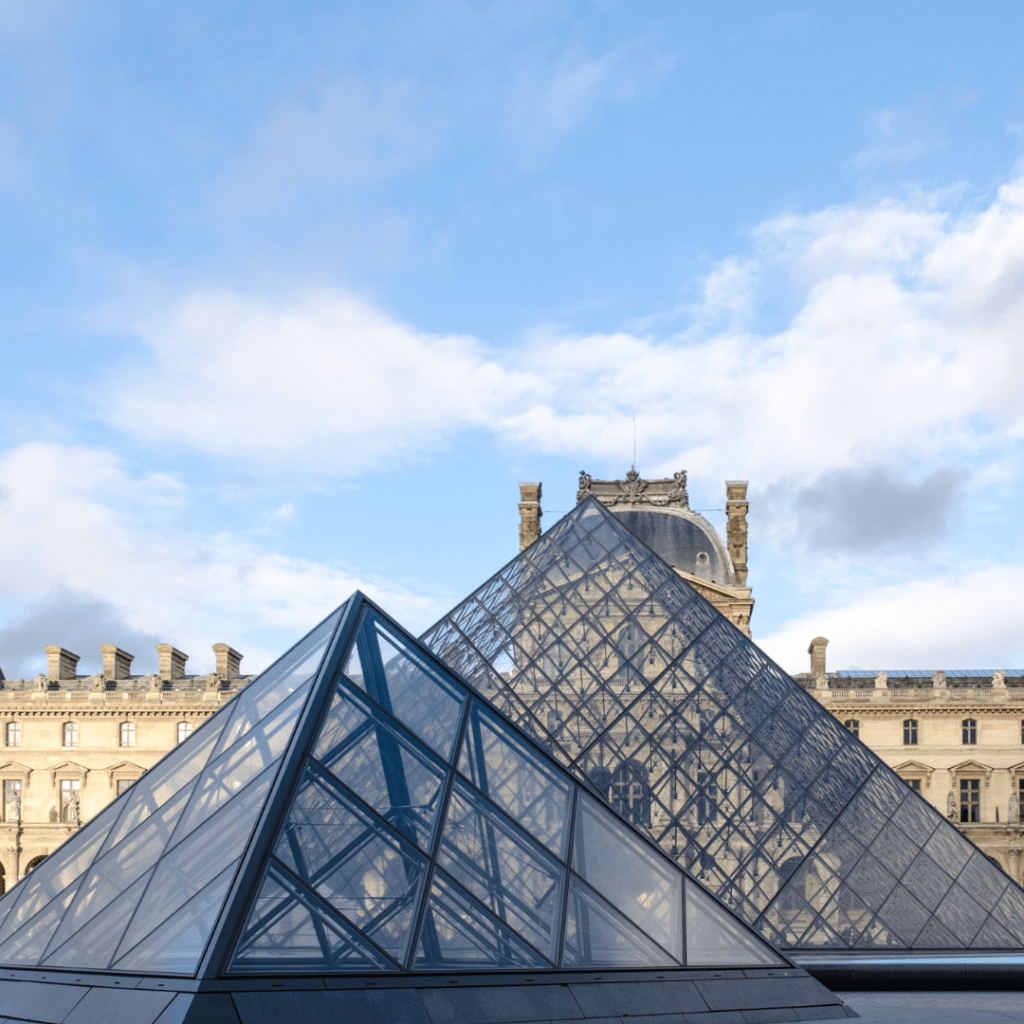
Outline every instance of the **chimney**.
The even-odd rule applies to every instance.
[[[526,548],[540,537],[541,533],[540,519],[542,515],[541,502],[542,485],[539,481],[535,483],[519,483],[520,497],[519,509],[521,518],[519,527],[520,545],[520,552]]]
[[[826,648],[829,641],[823,637],[816,637],[810,643],[808,650],[810,657],[810,672],[815,679],[826,676]]]
[[[221,681],[238,679],[240,673],[240,665],[243,655],[224,643],[218,643],[213,645],[216,661],[216,674]]]
[[[159,677],[165,684],[173,680],[183,678],[185,673],[185,663],[188,659],[187,655],[175,648],[169,643],[155,645],[159,656]]]
[[[77,672],[77,665],[80,660],[79,656],[57,645],[47,645],[45,649],[48,665],[47,679],[51,683],[67,679],[74,679]]]
[[[727,540],[729,552],[735,572],[737,583],[741,586],[745,586],[748,572],[747,565],[747,516],[749,505],[746,499],[748,481],[726,481],[727,501],[726,505],[727,517]]]
[[[99,647],[103,658],[103,677],[106,682],[129,678],[131,670],[131,664],[134,659],[132,655],[111,644],[106,644]]]

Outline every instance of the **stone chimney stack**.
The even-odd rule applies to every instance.
[[[106,644],[99,647],[103,658],[103,677],[105,682],[109,682],[129,678],[131,671],[131,664],[134,659],[132,655],[111,644]]]
[[[48,664],[47,679],[52,683],[60,680],[73,679],[77,673],[77,665],[80,660],[79,656],[57,645],[47,645],[45,649]]]
[[[810,672],[815,679],[826,676],[826,648],[829,641],[823,637],[816,637],[810,643],[808,650],[810,657]]]
[[[727,517],[727,541],[736,576],[737,583],[741,586],[745,586],[748,572],[747,563],[747,514],[750,506],[746,499],[748,481],[726,481],[727,501],[726,507]]]
[[[526,548],[540,537],[541,533],[540,521],[542,514],[541,503],[542,483],[519,483],[521,499],[519,504],[520,518],[519,534],[520,538],[520,552]]]
[[[240,674],[240,665],[243,655],[224,643],[218,643],[213,645],[216,661],[216,674],[220,680],[224,681],[237,679]]]
[[[173,647],[171,644],[164,643],[156,645],[159,658],[159,677],[166,684],[173,680],[183,678],[185,674],[185,664],[188,659],[187,655]]]

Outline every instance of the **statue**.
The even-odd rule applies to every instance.
[[[951,790],[947,796],[946,806],[947,816],[950,820],[956,820],[956,801],[953,793]]]
[[[578,504],[582,502],[591,492],[591,487],[592,479],[591,475],[581,470],[579,477],[579,485],[576,499]]]
[[[72,823],[76,825],[80,825],[80,806],[79,795],[77,791],[73,791],[71,797],[69,811],[69,815]]]
[[[22,805],[20,788],[15,791],[14,804],[14,816],[16,821],[20,822],[22,815]]]
[[[1008,823],[1016,823],[1020,821],[1020,803],[1018,794],[1016,790],[1011,790],[1009,801],[1008,814]]]

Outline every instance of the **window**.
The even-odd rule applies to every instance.
[[[8,747],[19,747],[21,744],[21,727],[19,722],[8,722],[5,726],[5,745]],[[1024,729],[1024,724],[1021,728]]]
[[[907,780],[908,784],[913,791],[919,794],[921,793],[921,779],[911,779]]]
[[[130,722],[124,722],[120,724],[120,730],[119,745],[122,747],[131,747],[135,746],[135,724]]]
[[[62,732],[62,745],[65,747],[77,747],[78,743],[78,735],[77,724],[72,722],[63,723]]]
[[[1021,725],[1021,741],[1023,745],[1024,743],[1024,720],[1022,720]]]
[[[1018,782],[1018,816],[1020,820],[1024,820],[1024,779],[1020,779]]]
[[[80,781],[64,779],[60,784],[61,803],[60,814],[60,820],[65,823],[79,824],[81,819],[80,814]]]
[[[650,802],[650,791],[646,781],[647,771],[631,760],[619,766],[613,776],[611,782],[611,804],[618,813],[634,824],[650,826],[651,821]]]
[[[116,795],[120,796],[132,786],[135,780],[129,779],[118,779],[116,782]]]
[[[960,779],[960,822],[965,823],[980,823],[980,783],[978,779]]]
[[[903,741],[905,745],[918,745],[918,722],[915,720],[904,720],[903,725]]]
[[[970,719],[962,720],[962,743],[965,745],[976,745],[977,741],[977,724],[976,720]]]
[[[859,720],[848,720],[844,722],[844,726],[851,732],[853,736],[859,738]]]
[[[21,780],[3,780],[3,821],[19,821],[21,817]]]
[[[188,722],[179,722],[177,726],[177,742],[180,744],[189,737],[192,731],[192,724]]]

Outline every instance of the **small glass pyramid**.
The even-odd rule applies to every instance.
[[[194,977],[480,971],[660,967],[788,967],[787,962],[508,722],[367,599],[358,593],[0,900],[0,966]]]
[[[1024,892],[638,539],[597,500],[590,497],[423,635],[423,641],[483,694],[491,704],[580,778],[589,781],[616,812],[692,873],[731,910],[777,947],[792,949],[1020,949],[1024,944]],[[645,930],[667,951],[673,944],[649,922]]]

